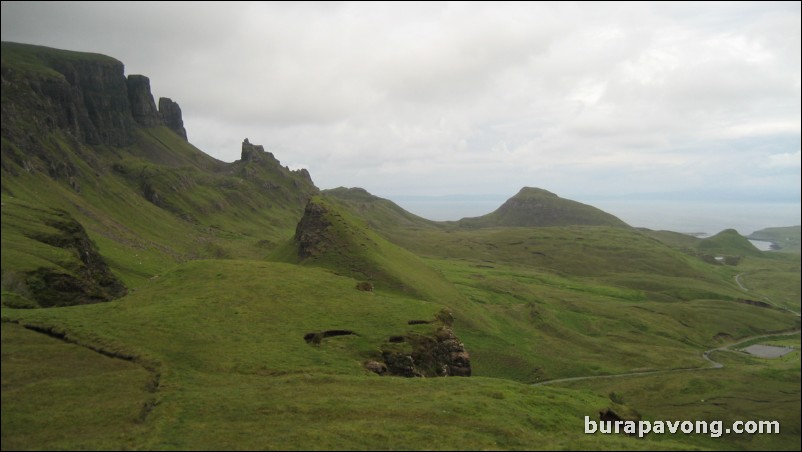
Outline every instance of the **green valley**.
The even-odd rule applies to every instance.
[[[672,232],[635,229],[607,212],[527,186],[491,214],[452,222],[430,222],[360,188],[318,189],[307,170],[290,170],[262,146],[243,140],[240,161],[223,163],[198,150],[155,103],[141,76],[124,76],[122,62],[104,56],[3,42],[2,61],[2,450],[95,449],[468,450],[489,449],[598,450],[797,450],[800,443],[800,258],[798,249],[760,252],[733,229],[703,240]],[[649,435],[645,437],[584,433],[584,420],[611,410],[630,420],[778,420],[783,427],[779,435]],[[777,359],[757,358],[737,350],[745,339],[793,347],[792,352]]]

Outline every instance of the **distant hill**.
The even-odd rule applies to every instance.
[[[629,227],[626,223],[612,215],[594,207],[574,201],[561,198],[555,194],[539,188],[524,187],[514,196],[493,212],[483,216],[470,218],[464,218],[458,221],[459,226],[467,228],[506,227],[534,227],[584,225],[596,225],[622,227]]]
[[[715,235],[701,240],[698,245],[698,249],[703,252],[711,254],[719,254],[729,256],[757,256],[761,255],[761,251],[751,244],[747,238],[741,235],[735,229],[727,229]]]
[[[411,213],[389,200],[374,195],[362,188],[355,187],[353,188],[340,187],[333,189],[324,190],[320,192],[327,197],[336,199],[344,204],[353,212],[366,220],[371,227],[378,230],[386,230],[400,228],[424,229],[441,228],[442,224],[420,217]]]
[[[798,225],[797,226],[768,228],[753,232],[751,235],[746,237],[750,239],[768,241],[772,242],[780,251],[800,253],[802,249],[800,245],[802,242],[802,227]]]

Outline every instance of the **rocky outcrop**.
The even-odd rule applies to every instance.
[[[463,344],[450,327],[443,326],[437,330],[433,336],[414,335],[407,338],[413,345],[412,357],[418,371],[425,376],[471,376],[471,370],[470,357]]]
[[[305,168],[300,168],[302,169],[293,170],[293,174],[295,174],[299,176],[309,183],[312,183],[312,179],[310,174],[308,170]]]
[[[159,113],[164,124],[185,140],[187,140],[187,134],[183,124],[182,113],[179,104],[166,97],[161,97],[159,100]]]
[[[132,120],[126,80],[123,74],[123,63],[110,58],[102,60],[53,60],[51,67],[62,74],[67,84],[66,90],[51,96],[60,123],[66,122],[77,137],[88,144],[102,144],[114,146],[124,146],[133,143],[134,122]]]
[[[44,222],[58,233],[32,235],[31,238],[48,245],[70,251],[75,259],[59,264],[66,272],[56,267],[41,267],[26,274],[25,283],[28,293],[42,307],[84,304],[108,301],[124,296],[127,292],[126,288],[113,274],[82,226],[65,212],[56,212],[48,215]]]
[[[150,89],[149,79],[141,75],[124,76],[124,64],[113,58],[96,54],[64,51],[38,46],[3,42],[2,87],[3,92],[2,113],[2,136],[13,141],[26,153],[36,154],[36,148],[41,146],[37,139],[47,133],[60,130],[66,132],[83,144],[122,147],[135,143],[137,126],[152,127],[170,124],[170,128],[185,138],[180,110],[175,102],[166,103],[163,115],[156,107]],[[15,54],[25,55],[24,63],[14,59]]]
[[[107,57],[90,59],[51,58],[45,53],[42,57],[51,72],[33,75],[15,66],[5,64],[2,68],[2,134],[5,139],[11,137],[24,146],[26,142],[43,133],[63,129],[83,143],[92,145],[97,144],[124,146],[133,143],[135,123],[131,116],[122,62]]]
[[[132,115],[135,121],[140,125],[144,127],[156,127],[164,124],[155,104],[151,91],[149,78],[143,75],[129,75],[127,79],[127,91]]]
[[[326,233],[327,228],[331,226],[331,222],[326,217],[328,211],[324,206],[319,203],[309,202],[306,207],[303,215],[297,226],[294,239],[297,245],[298,253],[298,257],[303,259],[321,254],[324,250],[327,242]]]
[[[242,162],[259,162],[263,160],[268,155],[275,160],[272,154],[266,152],[263,145],[259,145],[251,144],[248,138],[245,138],[242,144],[241,157]]]
[[[382,360],[386,370],[375,373],[407,377],[470,376],[471,370],[470,357],[463,344],[449,326],[441,326],[431,334],[412,333],[404,336],[394,336],[381,352]],[[366,368],[375,372],[375,369],[368,368],[366,363]]]

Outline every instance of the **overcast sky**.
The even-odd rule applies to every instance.
[[[287,166],[308,168],[318,187],[361,186],[380,196],[475,194],[515,194],[521,186],[537,186],[576,200],[659,194],[702,200],[740,198],[800,201],[800,3],[535,3],[531,4],[473,3],[370,4],[360,3],[193,3],[2,2],[2,39],[112,55],[126,64],[126,72],[149,75],[154,95],[170,97],[181,105],[190,142],[224,162],[239,159],[242,138],[263,145]]]

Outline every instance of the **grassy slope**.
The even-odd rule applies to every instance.
[[[321,266],[358,279],[370,281],[380,290],[390,290],[440,302],[445,305],[460,296],[457,291],[416,255],[390,242],[372,230],[365,221],[355,216],[339,202],[325,197],[316,197],[311,201],[325,210],[322,221],[330,225],[324,231],[320,231],[320,253],[303,259],[298,258],[298,246],[293,238],[288,241],[271,257],[276,260],[307,265]]]
[[[41,247],[25,236],[30,227],[38,221],[34,211],[50,208],[63,209],[83,224],[115,273],[129,286],[135,286],[186,259],[208,257],[261,257],[291,233],[301,213],[302,199],[290,199],[298,193],[286,171],[266,165],[242,164],[225,168],[165,128],[142,129],[139,143],[128,150],[104,151],[104,160],[93,167],[80,154],[96,152],[78,144],[69,145],[61,141],[57,135],[51,137],[52,145],[78,169],[80,192],[76,192],[64,181],[55,180],[41,173],[21,172],[3,177],[3,270],[23,271],[28,262],[43,259],[37,252]],[[144,183],[160,193],[158,205],[144,198],[142,192]],[[13,248],[25,248],[31,251],[26,257],[6,255],[6,244]],[[259,188],[260,179],[278,182],[272,192]],[[170,164],[157,164],[145,159],[146,154],[158,154]],[[239,167],[251,168],[250,177],[238,174]]]
[[[25,329],[18,325],[2,323],[2,450],[22,450],[34,447],[42,449],[109,449],[130,448],[136,442],[146,428],[140,421],[143,404],[151,395],[146,388],[152,376],[140,366],[124,361],[103,356],[78,345],[68,344]]]
[[[361,188],[350,188],[341,187],[327,190],[322,192],[326,197],[338,200],[367,223],[372,229],[383,231],[405,231],[410,232],[433,229],[440,229],[445,226],[441,223],[431,221],[410,213],[391,201],[373,195]]]
[[[55,326],[77,341],[132,355],[157,367],[161,375],[158,404],[133,442],[124,435],[116,445],[137,448],[325,448],[429,449],[452,448],[533,448],[588,447],[625,448],[641,447],[644,443],[618,437],[584,438],[580,431],[582,418],[611,403],[604,398],[575,391],[530,387],[519,383],[483,378],[415,379],[381,378],[363,371],[360,363],[377,352],[377,346],[390,335],[405,332],[407,318],[429,318],[440,306],[428,302],[355,290],[355,281],[318,269],[249,261],[195,261],[179,267],[120,301],[54,310],[3,310],[4,319],[42,326]],[[318,347],[307,345],[302,338],[307,331],[348,327],[360,335],[328,338]],[[18,433],[4,430],[4,440],[12,444],[44,444],[46,432],[27,427]],[[82,397],[74,375],[53,378],[62,383],[66,397]],[[76,424],[100,415],[59,408],[58,415],[70,415]],[[4,409],[3,422],[20,422],[21,411]],[[106,444],[103,435],[89,432],[86,444]],[[120,423],[123,429],[137,429],[133,421]]]

